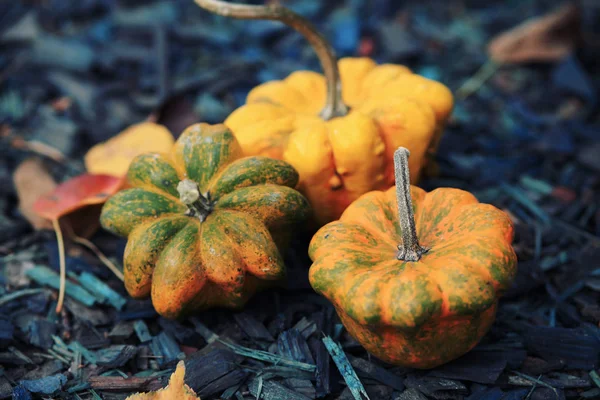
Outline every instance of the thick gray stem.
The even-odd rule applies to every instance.
[[[405,261],[419,261],[422,255],[429,250],[419,245],[417,235],[411,196],[410,189],[410,173],[408,165],[409,150],[403,147],[399,147],[394,154],[394,162],[397,204],[398,208],[398,216],[402,233],[402,243],[398,245],[398,250],[397,259]]]

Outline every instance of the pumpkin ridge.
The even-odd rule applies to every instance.
[[[165,217],[158,220],[147,221],[136,227],[129,234],[123,258],[125,285],[128,292],[132,297],[138,298],[147,297],[150,293],[152,282],[152,277],[157,261],[165,247],[167,247],[175,235],[185,228],[190,221],[184,216],[174,216],[170,217]],[[156,238],[159,242],[155,247],[148,243],[150,250],[143,251],[144,255],[150,253],[151,257],[143,261],[143,265],[132,266],[134,254],[141,252],[140,248],[144,243],[144,239],[148,239],[149,234],[149,230],[161,224],[169,222],[173,223],[179,219],[185,222],[176,232],[161,240]],[[141,288],[139,287],[143,279],[149,281]],[[141,241],[135,241],[139,235]],[[146,277],[138,275],[140,274],[148,275]],[[135,260],[139,262],[143,260]]]
[[[357,271],[354,275],[354,279],[353,284],[345,288],[343,296],[334,302],[342,305],[346,313],[357,322],[377,325],[382,321],[383,309],[384,305],[378,300],[382,285],[378,285],[380,278],[380,272],[373,272],[370,268]]]
[[[100,222],[103,228],[113,233],[126,237],[134,229],[136,225],[152,218],[175,215],[185,212],[184,206],[179,202],[162,195],[162,193],[151,192],[140,188],[131,188],[120,191],[110,198],[108,200],[103,207],[100,219]],[[148,206],[151,202],[152,206]]]
[[[210,195],[212,201],[217,202],[221,196],[226,195],[236,190],[244,187],[257,186],[268,183],[280,186],[284,186],[294,188],[298,181],[298,174],[293,167],[284,161],[261,156],[254,156],[240,158],[221,170],[209,183],[207,191]]]
[[[427,263],[419,261],[423,266],[416,269],[409,265],[400,272],[395,279],[391,279],[383,283],[379,299],[382,315],[381,320],[384,325],[390,326],[400,329],[415,329],[442,314],[445,307],[445,298],[443,292],[435,280],[425,272]],[[413,262],[396,260],[396,262],[408,264]],[[423,298],[428,294],[430,298]]]
[[[305,70],[299,70],[293,72],[283,80],[290,86],[301,92],[304,97],[305,97],[307,105],[305,111],[309,115],[319,116],[319,114],[325,106],[327,99],[327,86],[325,77],[318,72]]]
[[[374,95],[371,93],[376,93],[384,88],[388,84],[396,79],[401,74],[412,74],[411,70],[405,66],[386,63],[388,64],[381,64],[377,65],[365,75],[361,82],[361,98],[364,99]]]
[[[352,222],[334,221],[319,230],[313,237],[309,245],[309,255],[312,259],[316,259],[333,250],[340,251],[345,251],[349,248],[340,247],[340,243],[343,245],[349,245],[354,249],[358,246],[362,252],[366,252],[374,256],[381,256],[383,247],[384,248],[394,252],[395,246],[378,240],[372,233],[363,226],[357,223]],[[356,242],[360,239],[364,239],[364,244],[362,241]],[[382,258],[377,261],[387,261]],[[344,232],[337,230],[342,228]]]
[[[344,117],[337,117],[326,122],[326,127],[337,176],[341,179],[343,188],[347,191],[353,201],[362,194],[380,187],[383,182],[385,162],[384,163],[385,145],[381,133],[373,119],[357,111],[351,111]]]
[[[283,107],[288,110],[305,109],[308,102],[306,96],[299,90],[290,85],[284,80],[276,80],[272,81],[269,81],[257,86],[250,91],[245,102],[249,104],[260,102],[268,102]]]
[[[220,210],[219,214],[221,218],[228,222],[233,230],[238,232],[237,236],[240,242],[235,241],[231,232],[227,234],[227,238],[231,242],[231,246],[237,251],[244,264],[246,274],[262,280],[276,280],[282,277],[285,273],[285,268],[283,260],[276,246],[274,245],[272,236],[262,221],[254,216],[245,214],[239,211],[231,210]],[[242,235],[249,236],[248,231],[263,236],[263,246],[258,246],[259,240],[255,237],[250,240],[243,241]],[[260,255],[269,254],[266,260],[256,260],[256,264],[249,261],[253,258],[248,254]],[[273,274],[265,271],[265,261],[272,264],[270,267],[278,271]],[[249,228],[246,230],[241,228],[239,225],[242,221],[249,222],[244,228]],[[264,227],[263,232],[259,233],[260,227]],[[264,248],[272,244],[272,248]],[[255,224],[254,228],[250,225]]]
[[[449,268],[446,264],[442,265],[442,260],[446,260],[451,263],[455,261],[456,256],[443,254],[444,255],[439,255],[439,249],[432,248],[428,254],[423,256],[423,258],[425,261],[429,260],[432,264],[431,270],[433,274],[437,271],[442,271],[445,269]],[[467,268],[464,266],[468,265],[469,274],[475,274],[489,281],[493,281],[491,273],[488,268],[488,267],[478,262],[469,263],[467,258],[464,262],[463,260],[461,266]],[[466,243],[473,245],[470,241]],[[465,249],[471,246],[464,246]],[[454,251],[451,253],[455,253]]]
[[[423,212],[417,226],[418,228],[419,237],[423,238],[428,237],[436,232],[435,230],[437,226],[447,219],[451,219],[458,215],[462,215],[459,211],[461,205],[478,204],[482,204],[470,193],[461,189],[449,188],[444,188],[444,190],[438,188],[428,192],[422,202]],[[462,197],[457,199],[458,195]]]
[[[162,193],[169,194],[173,196],[177,195],[176,187],[181,178],[179,173],[168,153],[153,152],[138,155],[132,160],[126,175],[128,181],[131,186],[146,189],[154,188],[159,189]]]
[[[247,155],[261,156],[266,156],[272,158],[281,159],[283,154],[283,150],[289,139],[289,137],[294,130],[295,116],[291,112],[286,114],[269,120],[264,119],[251,121],[236,129],[236,136],[245,154],[250,148],[252,151]]]
[[[199,242],[201,225],[198,220],[190,219],[190,223],[186,224],[184,228],[174,235],[167,246],[161,251],[153,272],[151,294],[153,305],[158,313],[169,318],[176,318],[181,315],[183,308],[187,304],[201,292],[208,282],[206,274],[203,268],[202,255],[199,248],[194,244]]]
[[[338,60],[338,67],[340,71],[340,75],[342,87],[342,97],[344,102],[351,108],[352,108],[359,104],[363,94],[363,89],[362,84],[367,75],[377,67],[377,65],[371,58],[365,57],[343,57]]]
[[[388,205],[383,193],[379,191],[372,191],[367,193],[360,198],[352,203],[339,220],[345,223],[353,223],[368,231],[373,237],[390,245],[392,249],[396,248],[398,238],[399,238],[398,232],[396,232],[397,226],[391,223],[386,223],[378,220],[382,217],[372,214],[375,213],[384,213],[384,220],[388,220],[385,217],[385,210]],[[380,222],[385,223],[385,225],[379,226],[376,224]],[[390,233],[385,229],[395,229]]]
[[[445,294],[446,303],[444,305],[444,311],[443,315],[447,316],[458,315],[464,316],[473,315],[477,315],[487,309],[495,303],[497,298],[497,292],[491,278],[491,275],[483,268],[476,263],[472,263],[468,267],[465,262],[460,262],[453,258],[448,256],[448,262],[441,269],[436,262],[437,268],[431,270],[433,278],[441,292]]]
[[[177,141],[171,151],[171,156],[175,164],[183,166],[183,174],[181,178],[188,179],[196,182],[201,192],[206,193],[206,187],[212,178],[225,166],[242,157],[242,149],[231,131],[224,124],[210,125],[203,123],[197,123],[186,128]]]
[[[217,211],[208,216],[206,220],[200,224],[200,235],[198,245],[198,251],[201,255],[201,258],[206,276],[209,282],[216,285],[222,293],[222,297],[236,297],[240,295],[244,286],[245,276],[247,267],[244,259],[240,256],[238,246],[231,238],[228,231],[230,227],[224,225],[220,219],[222,211]],[[230,267],[224,264],[225,260],[231,261],[231,265],[237,265],[237,274],[233,272]],[[215,251],[219,248],[224,249],[220,255],[216,255]],[[214,257],[208,262],[208,256],[213,257],[214,253]],[[217,239],[217,235],[221,236]],[[218,276],[220,272],[222,276]],[[219,239],[221,243],[217,242]]]
[[[512,223],[505,213],[491,205],[477,202],[478,203],[460,204],[451,212],[452,216],[446,216],[446,218],[450,217],[455,220],[457,216],[464,215],[469,215],[469,219],[455,224],[452,231],[449,236],[437,237],[436,233],[444,233],[443,227],[438,224],[432,232],[420,236],[424,241],[427,240],[433,248],[434,246],[439,250],[456,246],[456,244],[464,241],[464,237],[461,233],[465,228],[463,224],[470,223],[475,225],[475,220],[473,216],[475,212],[487,212],[480,217],[489,223],[482,226],[482,229],[473,230],[469,229],[470,234],[477,234],[484,238],[494,239],[498,238],[507,243],[508,247],[512,241],[512,235],[507,237],[504,231],[512,231],[511,227],[499,232],[489,227],[495,226],[504,221],[507,222],[507,226],[512,226]],[[476,224],[477,227],[482,224]]]
[[[179,198],[167,192],[161,190],[157,188],[151,187],[152,188],[135,186],[134,188],[146,191],[166,198],[179,204],[182,204]]]
[[[303,220],[308,216],[309,211],[309,206],[307,200],[298,192],[292,188],[267,183],[265,184],[248,187],[239,188],[220,198],[214,205],[214,210],[223,209],[236,210],[243,211],[258,218],[266,225],[269,230],[274,229]]]
[[[312,100],[311,96],[312,97],[310,93],[306,91],[307,87],[303,87],[299,88],[289,82],[295,73],[303,74],[310,71],[302,70],[298,70],[293,72],[281,81],[285,84],[287,90],[294,90],[298,92],[304,103],[304,109],[310,108]],[[310,112],[304,111],[308,114],[312,114]]]

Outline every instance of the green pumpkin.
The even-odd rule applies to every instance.
[[[285,266],[281,254],[287,233],[293,225],[306,219],[310,210],[307,200],[294,188],[298,181],[298,174],[292,166],[283,161],[262,157],[243,157],[239,143],[225,125],[194,124],[184,131],[169,154],[145,154],[137,157],[130,165],[127,178],[132,187],[118,193],[107,201],[102,210],[101,223],[106,230],[128,238],[124,256],[125,287],[131,296],[141,299],[150,295],[158,313],[168,318],[177,318],[191,312],[217,306],[239,309],[259,289],[281,282],[285,275]]]

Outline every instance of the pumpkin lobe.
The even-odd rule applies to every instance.
[[[429,249],[420,245],[417,237],[415,221],[410,190],[410,172],[408,166],[408,162],[409,150],[403,147],[399,147],[394,154],[394,168],[396,184],[396,192],[398,208],[398,217],[400,221],[402,236],[402,244],[398,245],[397,260],[416,262],[420,260],[421,256],[429,250]]]
[[[181,202],[185,204],[188,208],[185,214],[192,217],[196,217],[203,223],[213,209],[213,203],[210,198],[210,192],[203,196],[200,192],[198,185],[193,180],[185,179],[180,181],[177,187],[177,191],[179,192]]]

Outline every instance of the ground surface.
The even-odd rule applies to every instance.
[[[72,245],[67,261],[68,271],[81,282],[83,274],[105,281],[118,295],[103,294],[94,282],[79,302],[69,293],[64,313],[55,315],[56,291],[40,281],[59,269],[54,234],[33,231],[19,213],[11,173],[30,153],[16,147],[17,142],[3,138],[0,165],[0,258],[0,398],[125,398],[129,393],[162,387],[180,358],[186,358],[186,381],[203,398],[254,398],[259,390],[265,399],[353,398],[321,340],[323,333],[340,342],[371,399],[555,399],[600,398],[600,379],[595,371],[600,365],[600,125],[596,104],[600,77],[593,69],[594,49],[581,47],[570,57],[557,62],[503,67],[465,99],[459,98],[438,154],[440,175],[422,182],[426,189],[449,185],[473,191],[479,198],[511,213],[515,222],[519,273],[513,287],[502,300],[495,325],[477,348],[453,363],[425,372],[390,367],[368,356],[342,329],[330,305],[308,287],[306,242],[299,239],[289,254],[290,290],[266,292],[254,298],[243,313],[214,310],[177,324],[158,317],[149,302],[130,301],[118,280],[89,253]],[[176,134],[193,121],[218,122],[242,102],[251,86],[306,68],[319,68],[302,38],[277,24],[239,21],[222,24],[189,1],[158,2],[90,0],[75,3],[53,0],[12,2],[0,6],[0,123],[25,139],[46,142],[68,157],[68,162],[45,161],[58,182],[83,171],[81,157],[90,146],[153,114]],[[419,73],[441,81],[455,91],[487,61],[485,45],[492,36],[558,5],[553,1],[479,2],[475,1],[409,2],[402,7],[393,0],[347,1],[344,7],[314,0],[285,2],[317,23],[341,55],[370,55],[380,61],[405,63]],[[110,257],[120,259],[124,242],[100,231],[93,239]],[[303,364],[269,361],[250,349],[263,350]],[[308,364],[316,363],[318,374],[302,369]],[[213,335],[242,347],[227,347]],[[30,270],[42,271],[34,280]]]

